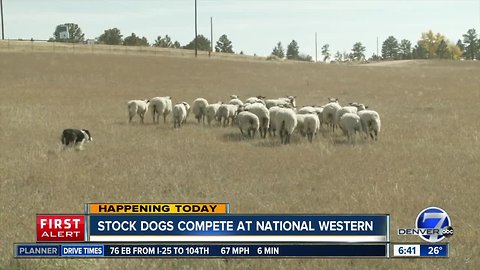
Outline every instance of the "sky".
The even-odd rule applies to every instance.
[[[318,48],[318,59],[321,59],[321,46],[329,44],[332,55],[336,52],[350,52],[354,43],[361,42],[366,48],[367,58],[377,51],[377,36],[379,43],[379,50],[381,54],[381,44],[390,34],[399,40],[408,38],[414,45],[423,32],[430,30],[444,34],[449,40],[456,43],[468,29],[475,28],[480,34],[480,0],[335,0],[197,0],[198,18],[198,33],[210,38],[210,17],[213,18],[213,38],[215,42],[222,34],[226,34],[233,44],[233,50],[251,55],[268,56],[278,41],[282,42],[284,49],[293,40],[297,41],[300,53],[309,54],[315,59],[315,32],[317,32]],[[164,36],[168,34],[173,40],[177,40],[184,46],[194,38],[194,0],[3,0],[5,39],[40,39],[45,40],[51,37],[57,25],[69,22],[77,23],[85,34],[85,38],[95,38],[101,35],[106,29],[119,28],[124,37],[134,33],[139,36],[145,36],[151,44],[158,35]]]

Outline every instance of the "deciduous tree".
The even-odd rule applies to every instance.
[[[437,57],[437,54],[438,48],[443,40],[445,40],[445,36],[440,33],[435,34],[430,30],[427,32],[422,33],[421,39],[418,41],[418,45],[425,49],[427,53],[427,57],[431,59]]]

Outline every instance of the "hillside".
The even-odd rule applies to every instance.
[[[0,50],[0,206],[1,269],[50,269],[59,268],[104,269],[108,268],[243,269],[311,269],[315,268],[342,269],[353,267],[357,269],[474,269],[480,262],[478,242],[472,227],[480,221],[476,208],[479,202],[480,111],[475,109],[480,98],[480,62],[412,62],[389,66],[359,65],[326,65],[307,63],[236,60],[217,58],[133,54],[7,51]],[[444,260],[341,260],[337,259],[227,260],[223,259],[81,260],[14,260],[11,255],[13,242],[32,242],[35,238],[35,213],[82,213],[86,202],[230,202],[232,213],[391,213],[392,241],[419,242],[419,237],[397,237],[395,228],[412,226],[419,211],[429,206],[443,207],[452,217],[455,234],[451,239],[451,258]],[[237,127],[204,127],[197,124],[191,115],[185,128],[173,131],[173,123],[154,125],[149,114],[144,124],[128,123],[126,101],[133,99],[142,99],[170,95],[174,102],[186,101],[190,103],[199,96],[212,101],[228,101],[231,94],[240,95],[242,99],[258,95],[273,97],[296,95],[298,106],[325,104],[328,97],[338,97],[342,105],[352,101],[363,102],[382,116],[382,131],[378,142],[360,142],[354,146],[348,145],[340,134],[330,135],[324,131],[310,144],[298,135],[293,136],[291,145],[281,146],[278,138],[243,140]],[[79,152],[61,150],[59,135],[67,127],[89,128],[95,140]]]

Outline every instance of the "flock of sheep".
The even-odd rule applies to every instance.
[[[174,128],[181,128],[186,121],[191,111],[199,123],[205,124],[205,118],[209,126],[215,123],[224,127],[230,124],[238,126],[242,134],[251,138],[259,131],[261,138],[266,138],[268,132],[270,136],[276,136],[277,129],[282,143],[287,145],[293,132],[298,132],[310,142],[319,131],[325,125],[329,132],[335,133],[335,129],[340,128],[350,144],[355,142],[356,133],[362,134],[365,139],[377,140],[380,132],[381,123],[379,114],[375,111],[367,109],[365,105],[354,102],[342,107],[336,98],[329,98],[328,103],[322,106],[307,106],[297,109],[294,95],[275,99],[267,99],[263,96],[251,97],[242,102],[237,95],[232,95],[228,103],[219,102],[211,104],[204,98],[198,98],[194,100],[191,107],[187,102],[181,102],[172,106],[171,96],[157,97],[147,100],[132,100],[128,102],[129,123],[137,114],[143,124],[145,115],[149,110],[153,118],[153,123],[159,123],[159,119],[162,115],[165,124],[170,113],[173,117]]]

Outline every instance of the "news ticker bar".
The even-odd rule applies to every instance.
[[[129,214],[226,214],[230,213],[230,207],[229,203],[89,203],[85,205],[85,214],[112,214],[116,215]]]
[[[294,245],[290,244],[286,245],[259,244],[253,245],[214,244],[204,245],[200,244],[186,245],[142,244],[15,244],[14,249],[15,258],[64,258],[75,257],[79,258],[118,257],[369,257],[386,258],[388,253],[388,244],[365,244],[345,245],[339,244],[317,245]]]
[[[449,244],[392,244],[388,243],[378,244],[309,244],[305,245],[299,244],[248,244],[244,245],[234,244],[194,244],[190,245],[180,244],[167,245],[163,244],[102,244],[81,243],[77,244],[14,244],[14,257],[19,258],[66,258],[75,257],[79,258],[118,257],[353,257],[398,258],[419,257],[430,258],[434,257],[445,258],[449,257]],[[392,246],[393,253],[389,251]]]

